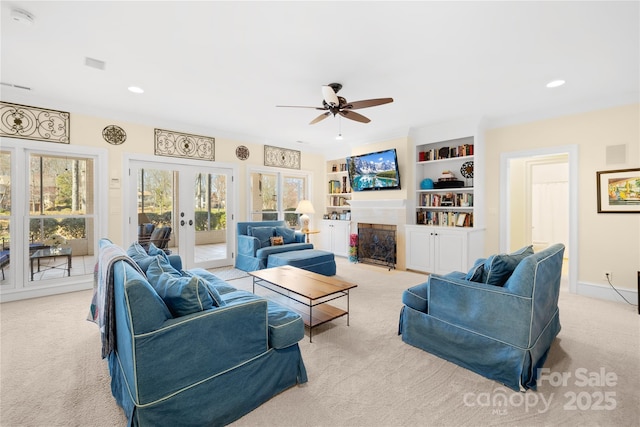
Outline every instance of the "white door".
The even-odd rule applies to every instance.
[[[202,267],[209,268],[232,265],[234,244],[233,233],[233,212],[232,169],[186,164],[143,161],[132,161],[130,167],[130,224],[128,235],[132,241],[138,239],[139,226],[148,223],[153,224],[153,228],[164,227],[171,227],[171,238],[167,246],[170,251],[181,256],[184,268]]]

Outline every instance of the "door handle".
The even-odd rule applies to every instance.
[[[183,220],[181,220],[180,223],[181,226],[184,226],[185,225],[185,221]]]
[[[193,220],[189,220],[189,225],[192,226],[193,224]]]

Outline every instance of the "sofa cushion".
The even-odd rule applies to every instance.
[[[260,242],[261,248],[267,247],[271,245],[270,238],[275,235],[275,227],[248,227],[248,231],[249,235],[257,238]]]
[[[509,278],[521,260],[534,253],[532,245],[530,245],[510,254],[499,254],[493,255],[486,259],[483,266],[482,282],[488,284],[496,286],[503,286],[504,284]]]
[[[292,243],[279,246],[270,246],[261,248],[256,251],[256,258],[266,261],[269,255],[276,253],[280,253],[284,252],[304,250],[309,249],[313,249],[313,244],[309,243]]]
[[[303,338],[305,329],[303,320],[301,316],[293,311],[282,306],[268,299],[268,318],[269,342],[270,346],[276,349],[285,348],[295,344]]]
[[[269,346],[278,349],[288,347],[300,341],[304,336],[304,325],[302,317],[293,311],[282,306],[268,299],[267,304],[268,330]],[[263,298],[247,291],[239,290],[222,295],[227,304],[244,302]]]
[[[411,287],[405,290],[402,295],[402,303],[414,309],[424,313],[428,313],[428,295],[429,283],[425,281],[424,283]]]
[[[288,265],[327,276],[332,276],[336,274],[336,266],[334,254],[331,252],[313,249],[307,249],[305,250],[300,250],[277,253],[270,253],[268,259],[266,267],[269,268]]]
[[[287,227],[281,226],[276,226],[275,229],[276,236],[280,236],[283,238],[284,244],[288,244],[297,242],[296,241],[295,236],[295,230]]]

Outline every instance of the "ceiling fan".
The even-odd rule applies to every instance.
[[[393,98],[381,98],[364,100],[352,102],[347,102],[346,98],[336,95],[343,86],[339,83],[332,83],[322,87],[323,103],[322,107],[294,106],[283,106],[279,105],[275,107],[304,108],[311,108],[326,111],[314,119],[308,124],[314,124],[319,122],[331,115],[336,116],[336,114],[349,119],[363,123],[369,123],[370,119],[352,110],[371,107],[393,102]]]

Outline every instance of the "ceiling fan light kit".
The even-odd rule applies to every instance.
[[[322,107],[292,106],[276,106],[279,107],[302,108],[312,108],[318,110],[323,110],[325,111],[308,124],[314,124],[319,122],[332,115],[334,116],[339,115],[351,120],[363,123],[369,123],[370,119],[351,110],[366,108],[385,104],[393,102],[393,98],[380,98],[349,102],[343,97],[337,95],[343,86],[339,83],[331,83],[322,87],[322,92],[323,98]]]

